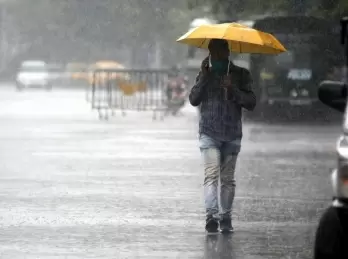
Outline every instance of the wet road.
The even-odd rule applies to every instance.
[[[245,135],[237,171],[237,189],[234,213],[234,224],[236,232],[231,236],[206,236],[204,232],[204,217],[202,193],[203,176],[196,134],[196,118],[189,108],[185,110],[185,116],[178,118],[169,117],[162,121],[153,122],[149,113],[129,113],[125,118],[118,114],[109,121],[99,121],[97,113],[91,111],[82,92],[57,90],[51,92],[30,91],[19,93],[3,87],[0,91],[0,118],[2,123],[0,130],[0,258],[213,258],[253,259],[292,258],[311,258],[314,231],[319,215],[330,202],[331,190],[329,182],[329,172],[334,166],[334,149],[339,130],[338,126],[306,126],[244,125]]]

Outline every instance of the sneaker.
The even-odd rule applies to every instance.
[[[220,229],[222,233],[229,233],[233,232],[232,221],[230,217],[223,217],[220,221]]]
[[[210,216],[208,216],[206,220],[206,223],[205,228],[208,233],[217,233],[218,231],[219,224],[217,220]]]

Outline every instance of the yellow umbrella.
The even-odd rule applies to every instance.
[[[230,50],[231,52],[244,53],[273,54],[278,54],[286,51],[283,45],[271,34],[253,29],[249,27],[236,23],[223,23],[225,24],[202,25],[189,31],[178,39],[176,41],[182,43],[200,48],[208,48],[209,41],[212,39],[223,39],[228,41]]]

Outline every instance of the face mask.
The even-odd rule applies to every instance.
[[[229,60],[211,60],[211,68],[212,70],[220,75],[228,74],[227,73],[228,68]]]

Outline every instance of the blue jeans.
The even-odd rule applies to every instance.
[[[231,217],[232,205],[234,200],[236,183],[235,180],[235,169],[238,155],[240,151],[241,143],[240,139],[230,142],[226,142],[218,141],[202,133],[199,138],[199,144],[203,160],[205,174],[204,183],[204,195],[206,212],[207,216],[219,217],[218,188],[218,181],[220,176],[220,196],[219,194],[221,211],[221,217]]]

